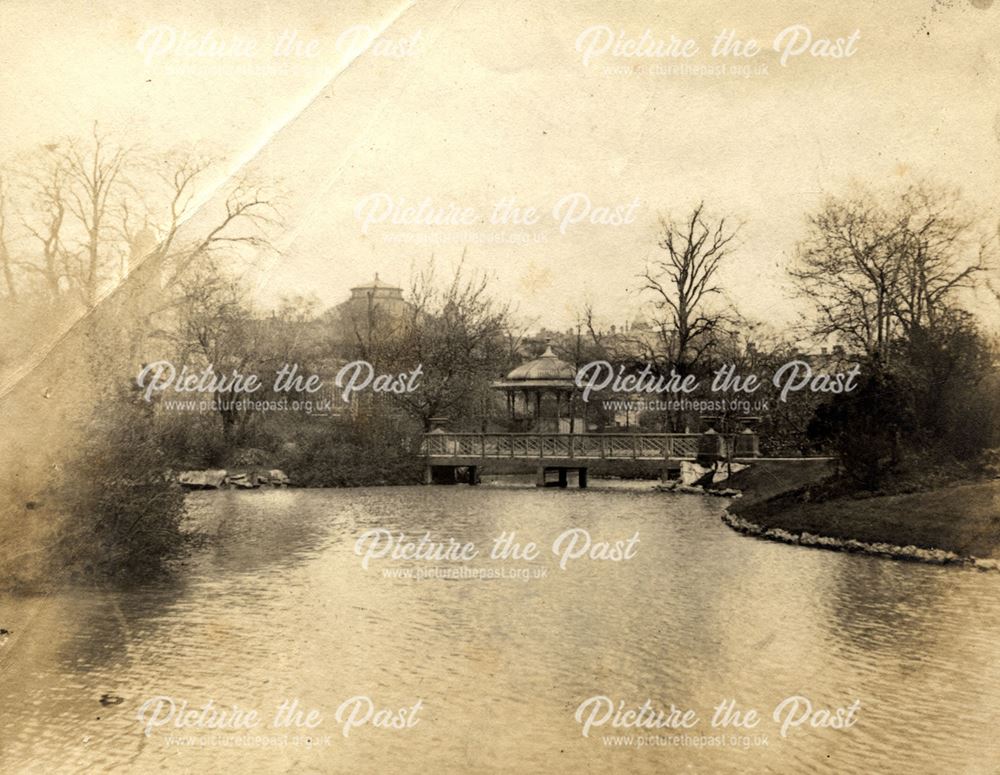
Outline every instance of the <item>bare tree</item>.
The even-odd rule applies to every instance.
[[[65,265],[67,273],[86,307],[93,308],[97,303],[107,269],[115,210],[120,204],[120,195],[124,195],[126,168],[133,150],[113,143],[100,133],[95,122],[89,141],[85,143],[77,140],[68,141],[57,153],[65,175],[66,190],[64,199],[68,213],[75,220],[76,232],[73,246],[65,246]]]
[[[117,143],[95,127],[87,140],[71,139],[48,145],[17,163],[17,179],[22,185],[22,228],[41,248],[37,257],[15,262],[22,270],[41,276],[52,300],[58,300],[63,287],[68,286],[87,309],[95,306],[104,292],[116,286],[145,264],[156,279],[158,302],[146,295],[148,317],[158,315],[178,302],[182,276],[196,261],[243,248],[271,249],[266,230],[280,222],[275,194],[242,175],[226,183],[227,194],[216,201],[206,201],[219,165],[217,159],[181,149],[157,156]],[[191,224],[203,206],[211,214]]]
[[[898,292],[892,300],[893,312],[906,336],[911,338],[919,329],[932,329],[938,326],[952,296],[959,289],[972,287],[974,280],[985,268],[991,243],[977,232],[975,219],[963,211],[959,193],[922,184],[911,187],[901,198],[898,219],[899,240],[902,256],[902,267]]]
[[[504,343],[508,341],[510,312],[507,305],[495,301],[489,294],[489,278],[482,274],[467,275],[461,262],[448,283],[438,286],[434,266],[431,262],[423,271],[416,275],[410,288],[408,312],[392,336],[379,344],[379,351],[373,354],[392,370],[411,369],[419,365],[423,368],[419,391],[394,397],[407,412],[422,423],[425,430],[430,430],[432,417],[446,415],[456,420],[468,413],[475,414],[481,410],[486,399],[482,394],[499,370],[507,365]]]
[[[253,315],[240,282],[213,268],[193,273],[184,280],[183,302],[179,308],[179,325],[172,337],[178,346],[182,362],[196,367],[209,366],[216,375],[247,374],[255,373],[261,350],[259,339],[260,325]],[[241,395],[226,387],[214,393],[215,409],[221,421],[224,444],[228,446],[239,445],[252,413],[238,405]]]
[[[243,248],[272,250],[267,230],[281,223],[275,196],[263,186],[254,184],[245,177],[239,177],[230,183],[224,200],[195,226],[189,225],[200,204],[199,198],[219,163],[214,159],[183,151],[176,151],[143,165],[148,184],[141,192],[134,186],[134,205],[126,202],[119,211],[118,232],[128,250],[128,290],[133,300],[131,305],[134,331],[162,338],[175,323],[179,306],[191,301],[190,295],[195,287],[189,278],[220,275],[219,260]]]
[[[810,235],[798,248],[799,266],[791,272],[801,290],[813,300],[821,317],[815,328],[815,334],[840,336],[850,347],[870,353],[883,351],[891,333],[891,299],[898,282],[900,266],[897,239],[887,217],[873,202],[860,198],[841,200],[827,199],[822,209],[808,219]]]
[[[813,333],[836,336],[855,349],[885,358],[890,341],[899,334],[909,336],[919,329],[934,325],[956,290],[967,286],[983,267],[988,244],[976,238],[973,219],[961,214],[961,203],[956,194],[921,184],[912,187],[894,200],[884,204],[866,189],[846,198],[828,198],[819,212],[808,218],[809,235],[798,247],[798,266],[791,272],[803,292],[813,298],[819,317]]]
[[[710,310],[708,303],[712,297],[721,294],[722,290],[716,283],[717,272],[733,247],[740,227],[730,228],[725,217],[714,220],[706,216],[703,201],[681,222],[660,218],[661,232],[657,245],[667,255],[645,271],[643,290],[652,293],[662,348],[679,373],[686,373],[698,362],[711,343],[713,333],[727,320],[721,312]]]
[[[25,232],[38,246],[39,252],[37,256],[25,257],[18,261],[19,268],[30,274],[37,275],[41,280],[50,304],[57,305],[62,301],[63,284],[67,281],[67,270],[62,239],[66,215],[66,172],[57,145],[49,144],[20,161],[16,168],[15,179],[20,182],[24,199],[21,210],[21,226]]]

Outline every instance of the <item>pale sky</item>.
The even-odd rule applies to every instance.
[[[8,154],[66,135],[84,135],[92,122],[150,148],[202,143],[262,176],[280,178],[289,195],[280,257],[262,263],[253,280],[264,305],[284,294],[312,293],[333,304],[375,273],[405,287],[412,265],[434,256],[445,269],[467,248],[469,265],[495,274],[497,293],[515,300],[522,315],[544,326],[566,328],[589,297],[607,321],[621,323],[639,272],[655,255],[657,213],[682,214],[702,198],[710,211],[746,222],[741,242],[724,276],[731,300],[744,312],[780,326],[795,317],[784,272],[808,211],[854,177],[882,186],[927,176],[961,188],[995,223],[1000,157],[999,4],[962,2],[733,3],[531,2],[287,2],[268,4],[222,1],[41,3],[0,3],[0,131]],[[601,24],[627,41],[693,39],[699,52],[688,59],[616,56],[597,50],[586,64],[577,44],[583,32]],[[373,194],[377,199],[469,211],[471,225],[405,226],[382,222],[365,226],[356,211]],[[822,58],[803,51],[782,65],[772,45],[779,32],[794,25],[807,27],[812,40],[856,37],[851,57]],[[631,214],[630,224],[570,224],[562,234],[552,208],[573,193],[581,203]],[[762,52],[750,59],[710,56],[714,37],[725,28],[758,41]],[[490,224],[494,204],[513,197],[518,206],[538,208],[538,222],[531,226]],[[355,24],[385,31],[378,50],[353,56],[344,37]],[[749,75],[663,72],[675,65],[744,68]],[[275,55],[273,47],[293,34],[302,55]],[[206,56],[205,38],[227,44],[230,55]],[[496,235],[511,239],[527,232],[528,244],[486,243]]]

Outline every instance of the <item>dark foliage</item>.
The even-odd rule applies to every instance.
[[[184,547],[187,537],[181,525],[185,514],[183,493],[168,471],[156,432],[150,407],[130,393],[100,406],[87,430],[86,437],[75,457],[67,466],[58,501],[68,524],[57,547],[56,559],[60,566],[75,575],[87,578],[138,581],[161,575]]]
[[[915,428],[914,416],[910,407],[910,396],[897,377],[876,363],[871,365],[867,379],[855,391],[835,396],[833,400],[818,407],[807,429],[807,436],[811,441],[830,444],[837,452],[846,473],[857,483],[868,490],[877,488],[882,478],[899,463],[902,452],[902,442]]]
[[[291,475],[296,486],[317,487],[416,484],[422,481],[423,463],[416,453],[420,435],[415,432],[407,433],[407,423],[396,417],[379,416],[346,421],[317,424],[297,442],[285,446],[278,458],[278,465]]]

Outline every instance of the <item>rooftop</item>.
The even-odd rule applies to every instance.
[[[493,387],[501,389],[506,388],[526,388],[530,387],[561,388],[575,388],[576,368],[571,364],[558,358],[552,350],[551,346],[547,346],[545,352],[539,357],[520,365],[514,369],[504,379],[494,383]]]
[[[356,291],[381,290],[397,291],[402,292],[402,288],[395,286],[380,279],[378,273],[376,273],[373,280],[369,284],[357,286],[351,288],[352,293]]]

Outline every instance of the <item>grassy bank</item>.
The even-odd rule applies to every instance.
[[[754,462],[746,468],[735,473],[725,481],[724,486],[739,490],[743,496],[740,503],[745,504],[765,499],[821,481],[833,475],[836,463],[830,458],[790,458],[788,459],[762,459]]]
[[[884,543],[942,549],[966,556],[1000,559],[1000,480],[956,483],[925,491],[890,495],[843,495],[818,501],[814,499],[814,488],[804,487],[769,498],[753,499],[732,504],[729,511],[766,529],[779,528],[794,534],[805,532],[842,539],[853,539],[867,543]]]

